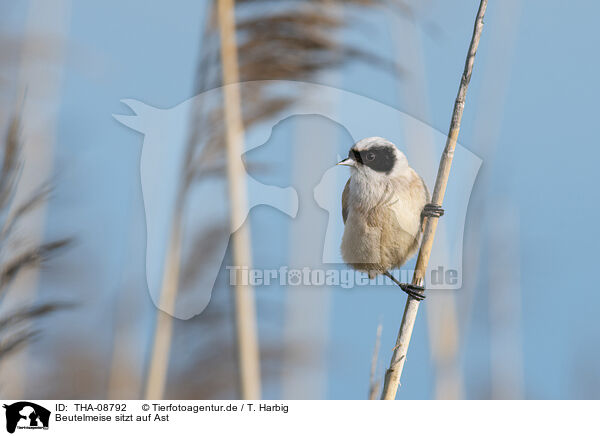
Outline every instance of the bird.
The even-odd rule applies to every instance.
[[[398,282],[389,271],[400,267],[417,252],[424,228],[424,217],[440,217],[444,212],[441,206],[431,204],[429,191],[422,177],[410,166],[406,157],[393,143],[383,137],[369,137],[356,142],[350,149],[347,158],[337,164],[350,167],[351,174],[342,192],[342,214],[344,229],[341,245],[342,258],[353,269],[367,273],[371,280],[381,273],[388,277],[408,294],[420,301],[424,298],[422,286]]]

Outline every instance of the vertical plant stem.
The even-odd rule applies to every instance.
[[[381,341],[382,327],[382,321],[378,325],[376,333],[376,339],[372,357],[370,375],[369,400],[376,400],[378,395],[379,387],[379,382],[377,379],[377,364]]]
[[[453,111],[449,132],[444,151],[442,155],[434,189],[432,196],[432,203],[442,206],[459,131],[464,107],[466,94],[472,73],[474,61],[483,27],[483,20],[488,0],[481,0],[474,27],[473,34]],[[389,369],[386,372],[381,398],[389,400],[395,399],[406,357],[408,347],[414,326],[420,302],[412,297],[408,297]],[[425,231],[417,260],[412,282],[415,286],[423,284],[437,226],[437,218],[426,218]]]
[[[20,62],[17,67],[15,94],[16,100],[22,101],[21,120],[23,142],[21,156],[23,164],[14,196],[11,200],[10,212],[33,196],[40,187],[40,183],[52,179],[59,113],[49,107],[59,107],[61,100],[61,85],[65,67],[66,49],[72,4],[67,0],[61,0],[52,4],[41,2],[29,2],[23,7],[26,12],[22,43],[20,47]],[[31,362],[35,362],[36,358],[28,346],[0,363],[0,384],[5,398],[21,398],[30,396],[36,389],[30,383],[27,371]],[[6,308],[15,307],[34,303],[38,297],[40,269],[33,268],[17,276],[8,289],[2,305]],[[40,244],[45,235],[47,223],[47,205],[45,202],[19,220],[19,225],[26,236],[27,243],[33,246]],[[40,64],[40,34],[49,36],[44,39],[47,61]],[[3,87],[5,91],[9,91],[9,87]]]
[[[245,169],[241,158],[244,147],[244,132],[241,109],[241,98],[239,84],[239,75],[235,29],[235,0],[218,0],[218,18],[221,42],[221,59],[222,65],[227,155],[227,174],[229,187],[230,213],[232,236],[233,265],[250,267],[251,263],[250,238],[248,224],[237,225],[243,223],[248,207],[245,178]],[[242,399],[260,399],[261,392],[259,354],[254,291],[252,286],[237,284],[234,288],[236,334],[240,383],[240,394]]]
[[[460,339],[456,294],[452,292],[440,293],[428,301],[426,314],[429,342],[434,372],[435,399],[460,399],[462,395],[462,374],[459,367],[458,356]],[[421,30],[419,24],[413,20],[403,17],[402,21],[394,26],[397,30],[399,48],[405,63],[411,66],[412,73],[409,78],[399,81],[404,99],[411,102],[411,114],[420,120],[429,119],[428,97]],[[432,131],[409,122],[405,122],[403,126],[405,143],[419,143],[418,152],[408,155],[415,168],[421,168],[420,174],[426,180],[434,180],[436,168],[430,165],[435,155],[435,146]],[[448,239],[438,237],[436,241],[437,263],[447,262],[449,254]]]
[[[193,152],[198,143],[198,116],[202,112],[200,103],[194,105],[191,120],[191,130],[186,148],[183,182],[179,189],[171,227],[167,254],[163,269],[163,278],[158,311],[152,341],[152,349],[149,367],[144,389],[144,398],[148,400],[155,399],[163,399],[167,380],[173,329],[173,318],[170,314],[175,312],[175,308],[181,273],[182,230],[184,215],[185,199],[189,185],[188,176],[193,159]],[[212,27],[213,3],[209,2],[205,10],[205,23],[202,38],[202,44],[208,40],[208,34]],[[201,64],[196,77],[197,85],[196,90],[204,89],[203,83],[206,79],[205,65]],[[203,56],[199,56],[200,62]]]
[[[162,309],[158,310],[154,334],[152,351],[148,373],[146,381],[144,396],[145,400],[156,400],[163,399],[167,378],[173,327],[173,320],[170,314],[174,312],[177,293],[179,285],[181,248],[182,202],[178,201],[173,221],[167,254],[165,261],[159,306]]]

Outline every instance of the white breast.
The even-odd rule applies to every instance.
[[[421,212],[426,201],[426,193],[418,175],[410,169],[409,177],[381,178],[363,177],[359,172],[352,175],[349,188],[348,211],[341,248],[344,260],[350,264],[368,263],[381,265],[387,269],[402,263],[412,254],[415,239],[419,236],[421,225]],[[386,209],[392,213],[385,213]]]

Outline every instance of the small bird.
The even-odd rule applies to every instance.
[[[380,137],[370,137],[361,140],[352,146],[346,158],[337,164],[351,167],[351,175],[345,186],[342,196],[342,213],[345,226],[341,246],[343,260],[356,270],[367,272],[371,279],[383,273],[410,295],[420,300],[424,298],[422,286],[399,283],[389,271],[401,266],[416,253],[419,246],[423,229],[425,216],[440,216],[444,213],[441,207],[429,203],[430,196],[425,182],[409,164],[406,157],[392,142]]]

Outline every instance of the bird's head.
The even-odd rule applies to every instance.
[[[367,177],[374,178],[384,178],[403,174],[409,167],[406,157],[392,142],[380,137],[370,137],[361,140],[354,144],[349,151],[347,158],[337,164],[342,165],[350,166],[353,173],[357,172]]]

